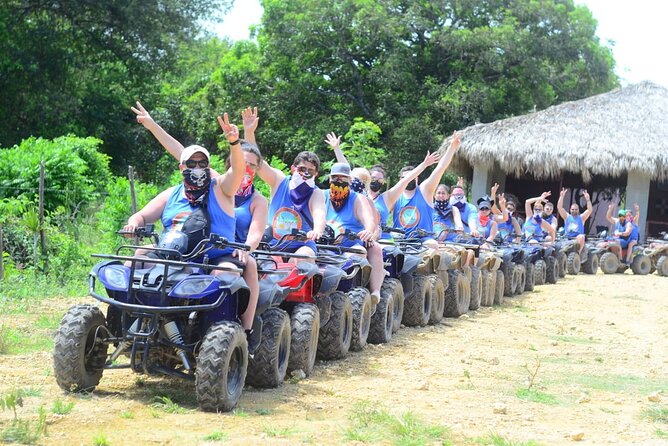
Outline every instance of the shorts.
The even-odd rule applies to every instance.
[[[618,238],[620,239],[615,239],[615,241],[619,242],[622,249],[626,249],[628,247],[629,243],[632,240],[628,239]]]
[[[358,239],[353,240],[347,239],[345,239],[341,241],[341,243],[337,245],[339,246],[349,248],[353,247],[360,246],[364,248],[364,242]]]
[[[235,248],[226,248],[222,250],[214,249],[205,254],[209,256],[209,264],[215,265],[224,261],[228,261],[235,264],[239,263],[236,257],[232,257],[232,253],[234,252]],[[203,259],[203,256],[199,256],[190,260],[190,261],[194,263],[202,263]]]

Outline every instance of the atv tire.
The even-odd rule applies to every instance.
[[[584,273],[593,275],[597,274],[599,267],[599,256],[593,253],[589,253],[587,259],[581,264],[581,268]]]
[[[494,297],[494,304],[502,305],[504,301],[505,287],[505,276],[501,270],[497,270],[495,274],[496,274],[495,294]]]
[[[371,295],[367,289],[360,287],[356,287],[349,291],[348,293],[353,309],[353,330],[350,351],[360,351],[366,346],[370,328],[372,311]]]
[[[668,277],[668,257],[667,255],[663,255],[661,256],[660,256],[656,263],[656,269],[657,275],[661,276]]]
[[[560,251],[559,251],[555,254],[556,256],[558,268],[558,274],[560,278],[564,278],[568,270],[568,260],[566,254]]]
[[[511,262],[505,262],[505,260],[501,270],[504,276],[504,296],[511,297],[513,296],[517,287],[517,275],[515,271],[515,265]]]
[[[579,274],[581,267],[580,257],[579,253],[575,252],[570,252],[567,258],[567,272],[571,275],[575,275]]]
[[[301,369],[307,377],[310,375],[313,369],[316,357],[320,327],[320,313],[316,304],[300,303],[293,308],[290,320],[291,324],[291,342],[289,359],[287,372],[289,375],[292,371]]]
[[[449,317],[458,317],[468,312],[470,304],[470,294],[468,293],[467,278],[465,274],[456,270],[449,270],[449,286],[446,291],[444,316]]]
[[[601,255],[600,259],[600,263],[599,265],[604,274],[612,274],[616,273],[620,265],[619,259],[616,254],[611,252],[606,252]]]
[[[376,306],[376,310],[371,318],[370,327],[367,340],[370,343],[375,344],[388,343],[392,339],[394,320],[394,298],[392,294],[384,293],[381,289],[381,294],[379,302]]]
[[[239,401],[247,374],[248,358],[248,347],[246,335],[239,324],[229,321],[223,321],[211,326],[202,340],[197,357],[197,365],[195,373],[195,389],[198,403],[203,410],[214,412],[232,410]]]
[[[524,264],[514,266],[517,276],[517,286],[515,292],[516,295],[520,295],[524,293],[526,284],[526,269]]]
[[[57,333],[55,337],[55,345],[53,357],[55,379],[61,389],[74,392],[91,391],[98,385],[102,376],[107,357],[108,343],[101,342],[101,338],[107,336],[106,321],[102,312],[98,307],[86,304],[72,306],[62,319]]]
[[[476,267],[471,268],[472,271],[470,287],[471,289],[471,296],[469,306],[469,310],[478,310],[481,305],[482,293],[482,278],[480,269]]]
[[[651,259],[647,256],[643,254],[641,254],[634,257],[631,264],[631,269],[635,275],[645,275],[649,274],[651,269],[652,265]]]
[[[486,307],[490,306],[489,301],[489,291],[491,283],[490,280],[491,275],[489,271],[485,270],[481,270],[481,281],[482,285],[481,290],[481,296],[480,305]],[[493,301],[493,296],[492,299]]]
[[[341,359],[345,357],[349,351],[352,337],[353,322],[352,321],[352,307],[348,294],[338,291],[331,294],[331,313],[328,322],[321,327],[318,343],[317,356],[322,359],[328,360]]]
[[[381,299],[385,296],[392,297],[393,303],[393,324],[392,331],[393,333],[399,330],[403,316],[404,302],[404,293],[402,284],[398,279],[392,278],[385,278],[381,287]]]
[[[547,268],[545,260],[541,259],[537,260],[534,266],[534,285],[542,285],[546,283],[546,268]]]
[[[270,308],[261,314],[262,322],[261,342],[252,358],[249,359],[246,383],[257,388],[276,388],[282,383],[286,376],[291,348],[291,335],[290,318],[286,312],[278,308]]]
[[[529,262],[525,263],[525,282],[524,291],[530,292],[534,290],[535,273],[534,272],[534,264]]]
[[[546,282],[552,284],[556,284],[559,278],[557,261],[555,256],[549,256],[546,260]]]
[[[431,313],[432,300],[431,289],[431,284],[427,276],[423,275],[415,275],[414,291],[410,297],[405,300],[402,322],[407,326],[425,326],[429,321]]]
[[[428,276],[430,282],[431,290],[432,302],[430,318],[428,324],[433,325],[438,323],[444,318],[445,302],[445,287],[442,281],[438,275],[433,274]]]

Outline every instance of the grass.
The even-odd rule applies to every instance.
[[[556,396],[543,392],[531,389],[522,388],[517,390],[515,394],[517,398],[524,400],[540,403],[548,405],[558,405],[559,401]]]
[[[34,325],[37,328],[49,330],[55,330],[59,327],[62,315],[57,313],[55,314],[41,314],[36,321]]]
[[[475,443],[487,446],[539,446],[539,443],[533,440],[521,441],[510,440],[505,438],[498,434],[494,433],[491,433],[484,437],[480,437],[475,439]]]
[[[651,407],[646,409],[641,413],[641,417],[654,423],[659,423],[668,424],[668,408],[655,407]]]
[[[175,414],[185,414],[189,412],[189,410],[180,406],[179,404],[173,401],[170,397],[167,396],[155,397],[155,402],[151,406],[154,408],[166,413]]]
[[[657,437],[659,438],[668,439],[668,431],[665,431],[661,429],[657,428],[654,432]]]
[[[424,422],[411,412],[407,412],[397,416],[391,414],[377,403],[363,402],[355,406],[350,416],[351,426],[344,432],[345,441],[356,441],[368,443],[388,443],[400,446],[419,446],[436,443],[447,445],[452,444],[450,431],[447,427],[439,425],[432,425]]]
[[[38,410],[38,419],[36,424],[31,424],[30,420],[24,420],[15,417],[7,427],[0,431],[0,441],[8,443],[35,444],[40,438],[42,436],[46,434],[46,411],[42,405]]]
[[[96,446],[109,446],[110,444],[105,434],[101,432],[100,432],[93,437],[92,445]]]
[[[659,391],[668,392],[668,379],[664,378],[650,378],[632,375],[578,375],[564,377],[567,381],[574,382],[590,389],[615,393],[621,392],[639,394],[649,393],[653,391]]]
[[[250,417],[250,414],[247,412],[240,408],[235,408],[232,412],[233,415],[242,418],[246,418]]]
[[[551,336],[550,339],[566,343],[579,344],[595,344],[599,342],[596,340],[584,337],[575,336],[559,335]]]
[[[22,354],[31,353],[37,351],[47,351],[53,348],[53,341],[52,336],[41,333],[32,332],[28,333],[3,325],[0,328],[0,354]]]
[[[52,413],[60,415],[65,415],[69,414],[72,410],[74,406],[74,402],[65,402],[57,398],[53,403],[51,410]]]
[[[265,426],[262,430],[267,436],[277,438],[284,438],[292,436],[298,432],[296,429],[292,428],[285,427]]]
[[[228,440],[229,436],[228,434],[222,431],[215,431],[210,434],[202,438],[205,441],[224,441]]]
[[[124,419],[134,419],[135,417],[134,413],[130,411],[125,410],[125,411],[120,412],[119,416]]]
[[[270,415],[274,412],[273,411],[269,409],[261,408],[262,409],[257,409],[256,408],[255,413],[261,416],[265,416]]]

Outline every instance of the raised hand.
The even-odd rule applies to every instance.
[[[636,203],[634,203],[633,208],[634,206],[634,210],[636,214],[639,213],[640,209],[638,204]]]
[[[461,133],[457,131],[456,131],[454,132],[453,133],[450,148],[454,151],[456,152],[459,148],[461,144]]]
[[[231,143],[239,140],[239,131],[236,125],[230,123],[228,113],[224,113],[223,118],[219,116],[217,118],[219,124],[225,135],[229,143]]]
[[[584,190],[583,193],[583,195],[586,201],[589,202],[590,200],[590,196],[587,190]]]
[[[560,196],[562,199],[565,195],[567,191],[566,188],[562,188],[560,192]]]
[[[542,200],[546,200],[551,194],[551,192],[550,191],[546,191],[541,194],[541,198]]]
[[[608,206],[608,211],[612,211],[613,207],[614,207],[613,203],[610,203]]]
[[[496,193],[499,187],[499,185],[498,183],[494,183],[494,184],[491,188],[491,196],[493,200],[496,196]]]
[[[423,164],[427,167],[437,163],[440,159],[441,158],[441,154],[437,152],[431,153],[428,151],[424,159]]]
[[[146,128],[150,130],[156,126],[155,122],[146,109],[142,105],[138,100],[136,103],[137,108],[131,106],[131,110],[136,114],[136,119],[138,123],[142,125]]]
[[[259,121],[257,106],[251,109],[251,107],[247,107],[241,112],[243,127],[245,132],[254,132],[258,125]]]
[[[505,208],[506,202],[505,196],[503,193],[499,195],[498,200],[499,207],[502,209]]]
[[[338,149],[340,146],[341,141],[341,137],[339,135],[338,138],[334,132],[330,132],[329,134],[328,132],[326,139],[323,141],[325,142],[334,150]]]
[[[459,176],[457,181],[456,186],[459,187],[463,188],[465,183],[465,182],[463,177]]]

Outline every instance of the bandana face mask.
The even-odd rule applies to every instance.
[[[457,207],[462,213],[466,205],[466,197],[463,195],[452,195],[450,198],[450,202],[453,206]]]
[[[184,191],[187,199],[192,206],[200,205],[204,200],[208,194],[211,181],[210,168],[194,168],[192,169],[186,169],[182,171],[184,186]]]
[[[434,200],[434,209],[444,218],[450,218],[452,214],[452,206],[449,202],[448,200]]]
[[[235,207],[242,205],[253,195],[254,191],[253,180],[254,180],[255,172],[251,170],[249,166],[246,166],[246,170],[244,176],[240,185],[235,195]]]
[[[364,183],[358,178],[353,178],[351,183],[350,185],[350,189],[358,193],[365,194],[366,190],[365,189]]]
[[[330,181],[330,201],[335,210],[339,210],[342,208],[350,194],[350,187],[349,183],[341,181]]]
[[[301,212],[305,205],[307,205],[315,187],[315,180],[309,174],[307,179],[305,180],[303,175],[298,170],[294,170],[289,183],[289,194],[296,210]]]

